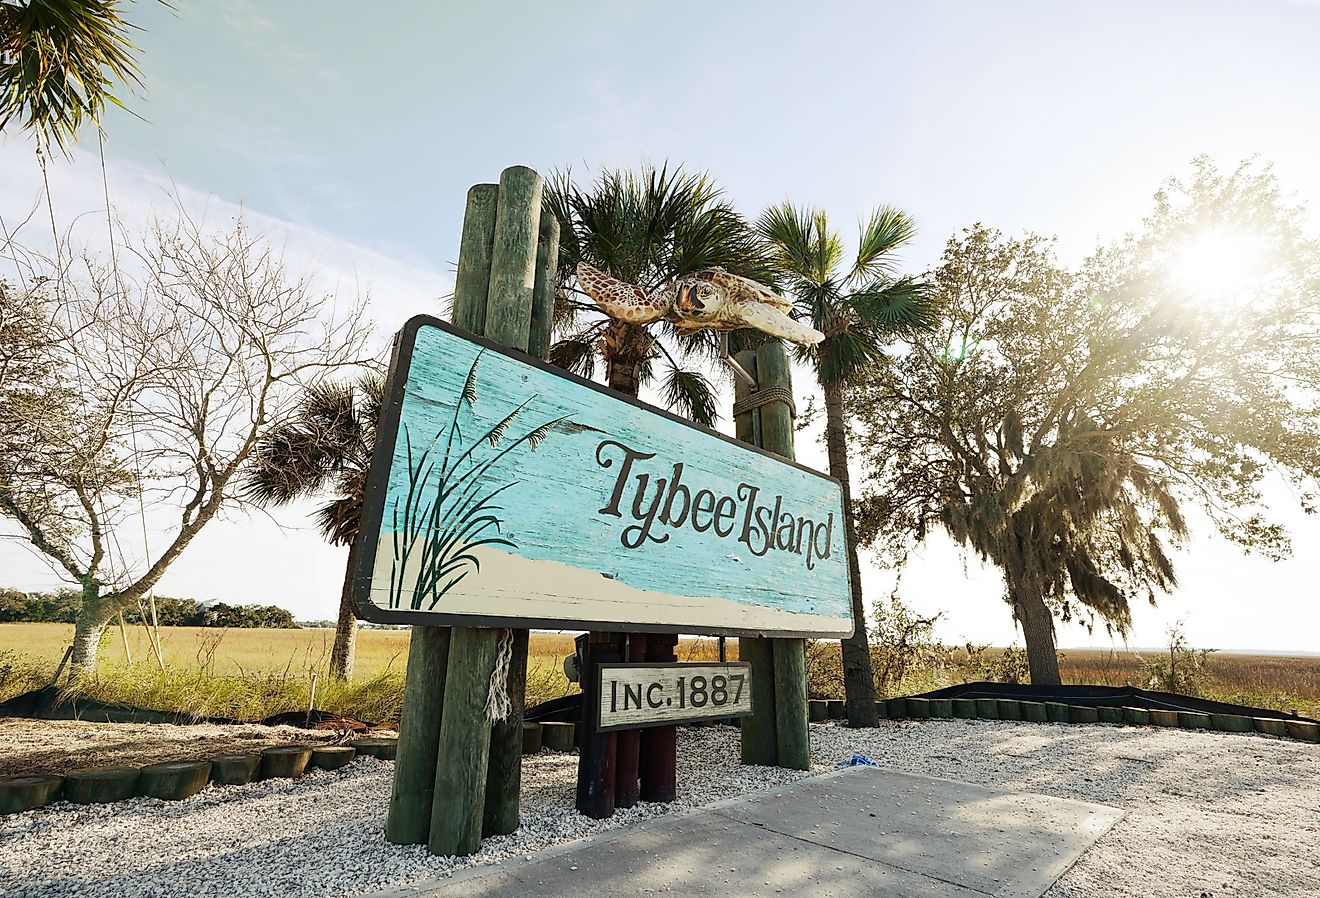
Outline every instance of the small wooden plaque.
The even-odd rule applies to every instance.
[[[711,663],[608,663],[599,665],[600,676],[599,711],[600,731],[634,729],[713,719],[745,717],[752,714],[750,665],[745,662]]]

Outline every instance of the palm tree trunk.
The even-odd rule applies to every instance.
[[[602,349],[606,364],[607,381],[610,388],[635,398],[639,395],[642,375],[650,346],[650,338],[644,328],[621,321],[612,321],[607,325],[602,341]]]
[[[1015,618],[1022,628],[1026,644],[1031,684],[1051,686],[1062,684],[1056,649],[1054,621],[1053,615],[1041,596],[1041,591],[1030,584],[1010,584]]]
[[[868,636],[852,505],[846,441],[846,429],[842,383],[825,383],[823,387],[826,409],[826,442],[831,475],[841,483],[843,496],[845,546],[849,568],[852,610],[855,626],[853,635],[841,641],[847,718],[851,726],[878,726],[878,717],[875,705],[876,695]]]
[[[332,676],[345,680],[351,680],[354,671],[356,638],[358,629],[355,609],[352,597],[352,576],[356,539],[350,544],[348,561],[343,584],[335,637],[330,660],[330,672]]]

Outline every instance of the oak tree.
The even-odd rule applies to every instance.
[[[1073,273],[1058,263],[1050,241],[1034,236],[1013,239],[978,224],[950,240],[933,278],[945,323],[912,339],[911,349],[878,367],[852,390],[866,475],[858,522],[862,539],[898,558],[936,526],[1003,572],[1007,604],[1025,634],[1033,683],[1058,684],[1054,620],[1100,621],[1122,634],[1130,627],[1132,601],[1152,601],[1177,585],[1173,549],[1188,537],[1190,508],[1243,547],[1279,558],[1290,549],[1278,510],[1269,508],[1261,491],[1270,475],[1290,481],[1305,510],[1312,511],[1320,449],[1320,246],[1305,233],[1303,211],[1287,203],[1270,168],[1249,162],[1226,175],[1201,158],[1187,181],[1166,181],[1142,230],[1095,254]]]

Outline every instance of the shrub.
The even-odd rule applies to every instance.
[[[1193,696],[1202,696],[1212,683],[1208,657],[1217,650],[1192,648],[1187,639],[1182,621],[1178,621],[1168,631],[1168,653],[1143,661],[1143,671],[1151,689]]]

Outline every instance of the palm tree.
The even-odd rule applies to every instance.
[[[772,277],[767,254],[746,221],[721,197],[721,192],[708,175],[647,165],[637,172],[606,170],[586,189],[574,184],[569,171],[558,173],[549,183],[545,200],[561,227],[556,328],[561,337],[550,349],[551,363],[589,378],[603,362],[606,384],[622,393],[636,397],[643,385],[655,379],[657,362],[664,363],[659,388],[662,400],[677,413],[708,426],[715,422],[714,385],[698,370],[699,362],[715,360],[719,353],[719,337],[709,332],[680,338],[666,322],[644,327],[608,318],[577,289],[575,268],[582,260],[611,275],[648,291],[674,278],[716,265],[763,282]]]
[[[354,547],[360,524],[364,489],[375,438],[376,426],[383,393],[383,379],[371,373],[351,383],[311,385],[294,413],[257,445],[254,464],[247,473],[243,485],[244,495],[262,505],[282,505],[330,491],[335,497],[317,509],[313,516],[322,535],[334,545],[348,546],[350,555],[342,590],[335,639],[330,662],[332,675],[350,680],[353,672],[357,621],[351,594],[351,575]]]
[[[106,104],[123,105],[110,91],[115,81],[134,86],[142,84],[134,55],[136,48],[127,36],[134,27],[120,15],[120,2],[109,0],[0,0],[0,130],[16,118],[23,129],[34,132],[44,146],[53,142],[65,151],[85,118],[98,125]]]
[[[910,330],[934,324],[933,304],[924,284],[897,275],[895,252],[915,235],[914,221],[904,213],[888,207],[878,207],[861,230],[857,254],[850,268],[843,269],[843,244],[822,210],[800,209],[787,202],[767,210],[757,222],[757,230],[772,250],[774,267],[786,295],[792,298],[798,314],[826,336],[819,345],[795,349],[800,360],[813,366],[825,398],[826,440],[830,472],[842,485],[853,616],[858,625],[853,635],[842,642],[848,720],[855,726],[876,726],[875,692],[861,583],[848,466],[844,386],[883,357],[886,346]]]

